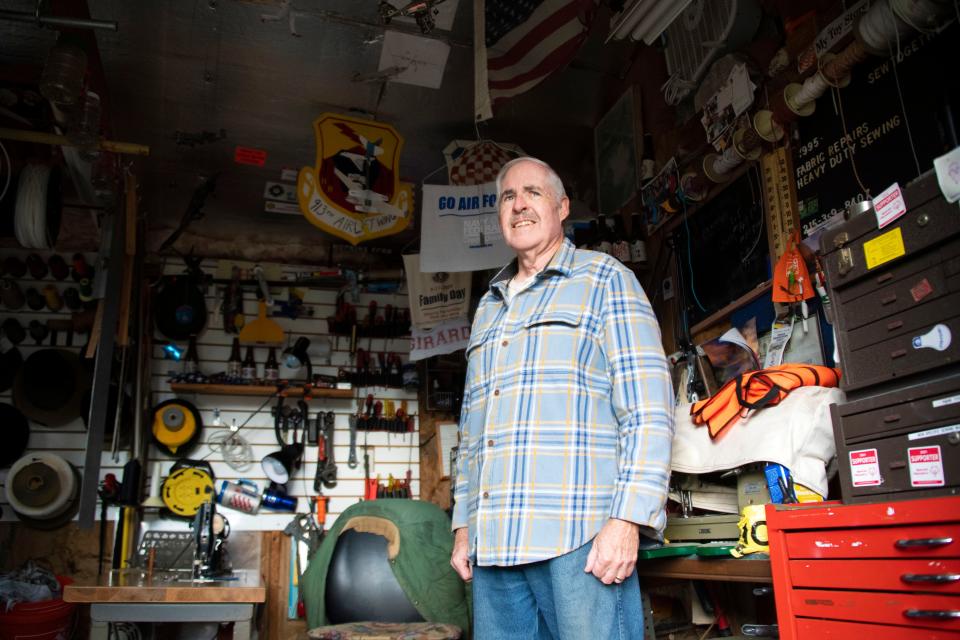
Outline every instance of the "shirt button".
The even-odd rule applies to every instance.
[[[483,498],[489,498],[489,493],[485,491],[484,491],[482,495]]]
[[[492,447],[494,445],[494,441],[493,439],[489,439],[487,442],[487,445]]]
[[[502,347],[506,347],[508,345],[508,341],[507,340],[503,340],[501,344]]]
[[[495,389],[493,394],[494,396],[498,396],[500,395],[500,391],[499,389]]]

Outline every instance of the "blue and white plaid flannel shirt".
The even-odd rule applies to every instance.
[[[566,240],[533,284],[510,300],[504,299],[508,282],[516,272],[516,261],[500,271],[479,303],[466,353],[468,364],[460,425],[460,446],[457,464],[453,529],[469,526],[471,556],[478,565],[518,565],[556,557],[582,546],[593,538],[610,517],[638,523],[648,535],[662,537],[673,433],[673,392],[658,325],[649,302],[632,271],[614,259],[601,253],[576,249]]]

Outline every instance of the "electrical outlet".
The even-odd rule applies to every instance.
[[[672,277],[668,277],[663,280],[661,285],[663,297],[664,301],[670,300],[674,297],[675,293],[674,288],[673,281]]]

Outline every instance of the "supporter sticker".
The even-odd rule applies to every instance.
[[[871,449],[859,450],[849,452],[849,460],[851,473],[852,487],[876,486],[882,483],[877,449]]]
[[[942,455],[939,444],[930,446],[908,448],[909,468],[912,487],[931,487],[944,486],[945,482]]]

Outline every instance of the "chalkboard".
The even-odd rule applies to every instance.
[[[769,256],[759,175],[751,168],[693,214],[687,224],[678,227],[677,246],[682,285],[691,326],[750,291],[769,278]],[[689,251],[687,239],[689,233]]]
[[[872,57],[854,69],[850,85],[839,90],[839,103],[829,90],[817,101],[815,114],[799,120],[797,127],[799,138],[793,145],[793,159],[801,226],[806,237],[815,233],[823,224],[850,204],[879,193],[895,182],[902,186],[932,168],[932,159],[957,146],[956,127],[960,122],[960,75],[953,70],[960,57],[960,28],[954,23],[938,34],[926,34],[901,41],[899,64],[895,50],[893,57]],[[857,182],[850,157],[855,159],[857,173],[869,193],[865,194]],[[841,106],[849,137],[844,136]]]

